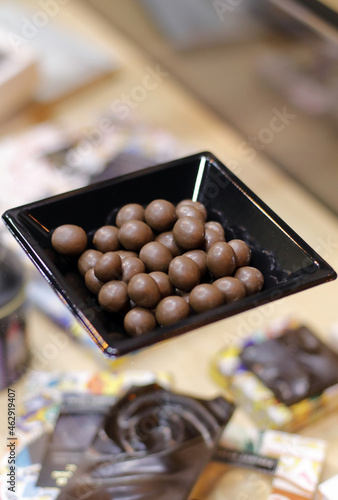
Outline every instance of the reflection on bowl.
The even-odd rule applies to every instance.
[[[70,308],[94,339],[100,348],[109,356],[119,356],[181,334],[191,330],[313,286],[336,278],[336,274],[332,268],[210,152],[195,155],[126,175],[47,199],[9,210],[2,216],[5,223],[31,259],[59,296]],[[158,198],[166,199],[175,204],[184,199],[190,198],[201,201],[208,209],[208,220],[216,220],[224,226],[227,240],[235,238],[246,240],[252,250],[252,266],[256,267],[263,273],[265,282],[263,290],[256,294],[203,313],[193,315],[173,325],[157,328],[149,333],[133,338],[128,336],[123,327],[123,318],[119,315],[105,312],[99,305],[95,296],[88,291],[82,278],[77,271],[76,261],[57,255],[50,245],[50,231],[63,224],[79,224],[89,235],[100,226],[114,223],[116,214],[120,207],[128,203],[138,203],[144,206]]]

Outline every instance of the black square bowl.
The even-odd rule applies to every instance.
[[[205,152],[126,175],[20,207],[8,210],[3,216],[3,220],[33,262],[61,299],[67,305],[100,347],[108,356],[117,357],[184,333],[196,328],[228,317],[257,306],[336,278],[336,272],[286,224],[212,154]],[[116,211],[123,205],[132,202],[145,205],[157,198],[167,199],[175,204],[183,199],[190,198],[204,202],[208,211],[208,220],[218,220],[225,229],[226,239],[239,238],[246,241],[252,249],[252,265],[261,270],[266,280],[262,292],[200,314],[195,314],[171,326],[158,328],[139,337],[130,337],[124,330],[121,316],[104,312],[93,295],[87,289],[82,278],[77,271],[76,262],[56,254],[50,245],[50,232],[61,224],[73,224],[81,226],[91,235],[101,225],[114,223]]]

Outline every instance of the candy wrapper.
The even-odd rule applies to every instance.
[[[277,328],[273,326],[265,330],[253,333],[249,339],[228,348],[217,355],[212,364],[211,372],[214,379],[232,393],[236,404],[246,411],[259,429],[273,428],[294,431],[318,417],[338,406],[338,356],[325,345],[307,328],[294,322],[280,322]]]
[[[233,413],[234,407],[223,398],[204,400],[173,393],[155,384],[132,389],[111,408],[103,423],[83,457],[70,481],[64,486],[57,500],[85,500],[102,498],[114,500],[130,499],[139,500],[157,499],[166,500],[186,500],[194,484],[215,450],[222,431]]]
[[[49,442],[62,408],[63,403],[74,404],[80,404],[78,398],[82,399],[82,404],[93,411],[93,401],[97,397],[96,411],[102,414],[104,409],[133,386],[157,383],[168,389],[171,385],[171,380],[168,374],[164,372],[153,373],[149,371],[135,370],[118,374],[108,371],[94,373],[81,371],[63,373],[53,372],[33,372],[27,377],[24,390],[25,398],[21,401],[17,411],[15,431],[16,443],[16,461],[15,465],[16,479],[16,490],[13,494],[8,488],[6,481],[6,476],[8,472],[8,456],[3,457],[0,467],[0,499],[5,500],[29,499],[40,500],[54,500],[59,492],[58,488],[40,487],[36,486],[42,463],[48,447]]]

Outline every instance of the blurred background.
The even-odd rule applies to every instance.
[[[98,12],[133,40],[208,106],[243,134],[241,153],[248,162],[258,151],[268,156],[338,214],[338,143],[337,139],[338,123],[338,0],[170,0],[124,0],[120,2],[108,0],[85,0]],[[271,130],[270,120],[277,114],[276,109],[285,114],[285,127],[277,131]]]

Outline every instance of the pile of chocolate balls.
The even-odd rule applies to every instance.
[[[206,311],[256,293],[262,289],[264,282],[263,275],[257,268],[250,266],[251,250],[243,240],[236,239],[226,242],[223,226],[217,221],[207,221],[206,207],[198,201],[184,200],[175,206],[167,200],[157,199],[145,206],[134,203],[126,204],[117,212],[115,225],[106,225],[97,229],[91,242],[83,228],[70,224],[59,226],[52,232],[51,243],[54,250],[63,255],[76,258],[79,272],[84,278],[87,288],[96,295],[100,305],[106,312],[123,314],[125,331],[133,337],[152,331],[159,325],[164,326],[173,324],[195,313]]]

